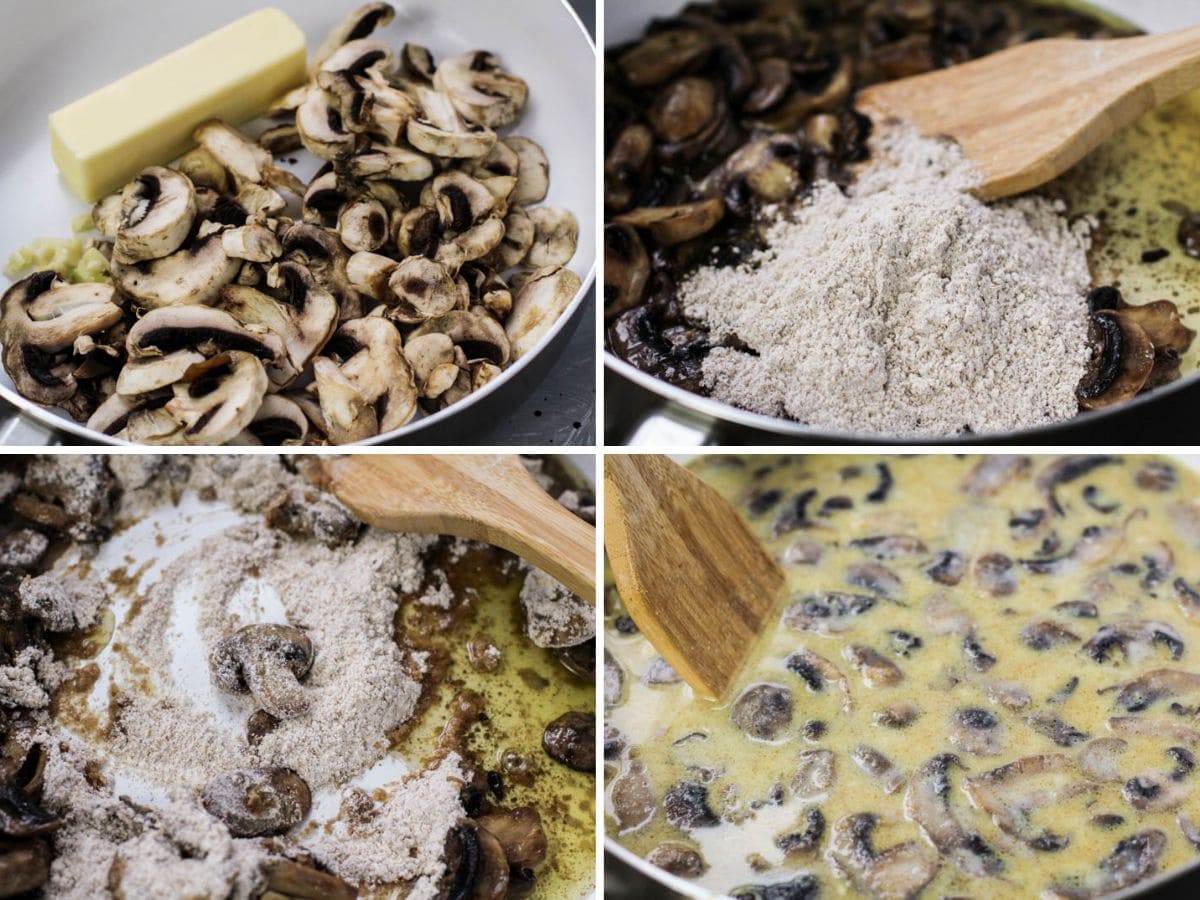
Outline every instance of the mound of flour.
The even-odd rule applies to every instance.
[[[874,162],[863,171],[847,197],[833,183],[819,183],[803,206],[770,226],[767,248],[738,268],[701,268],[680,286],[686,313],[708,326],[717,340],[736,335],[752,352],[715,348],[702,365],[705,384],[715,398],[752,411],[831,429],[909,436],[1011,430],[1068,418],[1078,412],[1075,391],[1087,364],[1088,221],[1068,222],[1062,205],[1037,196],[989,205],[966,193],[978,176],[957,147],[898,128],[880,139]]]

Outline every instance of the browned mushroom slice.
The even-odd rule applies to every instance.
[[[688,878],[698,878],[710,868],[699,851],[681,844],[667,842],[657,845],[646,857],[647,861],[677,877]]]
[[[634,124],[628,126],[620,132],[609,151],[605,163],[605,204],[608,209],[618,212],[625,210],[634,202],[634,198],[650,170],[653,157],[654,139],[652,131],[644,124]]]
[[[960,489],[969,496],[978,498],[993,496],[1013,480],[1030,469],[1030,460],[1028,456],[1006,455],[988,455],[976,464],[963,482]]]
[[[995,876],[1005,868],[1003,862],[992,847],[977,833],[968,831],[961,823],[951,807],[950,770],[964,768],[959,759],[951,754],[939,754],[918,767],[910,781],[904,796],[904,813],[919,825],[923,833],[945,858],[962,871],[974,877]]]
[[[645,766],[640,760],[634,759],[629,761],[627,769],[613,779],[609,791],[609,803],[620,834],[627,834],[638,830],[649,824],[655,813],[657,806],[650,778]]]
[[[674,81],[661,90],[646,114],[659,140],[670,142],[681,141],[693,136],[709,125],[718,112],[719,95],[716,87],[710,79],[691,76]]]
[[[580,278],[570,269],[554,266],[539,269],[533,273],[514,298],[512,309],[504,329],[511,347],[512,358],[516,360],[533,350],[550,331],[574,299],[581,286]],[[502,361],[493,361],[503,366]]]
[[[250,692],[264,710],[279,719],[292,719],[308,712],[310,702],[307,692],[300,682],[310,671],[314,657],[314,648],[310,639],[299,629],[283,625],[248,625],[218,642],[209,658],[210,671],[217,686],[232,693]]]
[[[358,895],[357,890],[336,876],[280,857],[273,857],[262,865],[268,891],[280,896],[300,900],[354,900]]]
[[[864,744],[859,744],[852,751],[851,758],[862,771],[873,778],[881,790],[886,794],[892,794],[905,785],[907,779],[903,770],[889,757],[877,749]]]
[[[826,682],[837,684],[843,695],[842,710],[847,711],[853,708],[853,699],[847,676],[831,661],[811,650],[803,650],[790,654],[784,661],[785,668],[799,676],[813,692],[823,691]]]
[[[1129,836],[1118,843],[1111,854],[1100,861],[1097,872],[1090,873],[1083,884],[1053,884],[1042,894],[1050,900],[1085,900],[1114,893],[1145,880],[1157,872],[1168,843],[1166,835],[1157,829],[1148,829]]]
[[[595,716],[591,713],[569,711],[548,724],[544,730],[542,742],[544,750],[550,757],[574,770],[589,773],[595,773]]]
[[[907,898],[916,897],[935,876],[939,867],[939,859],[915,839],[898,843],[879,853],[872,846],[872,835],[878,824],[878,817],[869,813],[857,813],[838,820],[833,826],[827,856],[834,870],[857,890],[874,897]]]
[[[870,647],[858,644],[852,644],[843,648],[843,656],[860,674],[867,686],[872,688],[896,686],[904,677],[902,670],[892,662]]]
[[[785,610],[782,616],[782,623],[787,627],[802,631],[811,631],[822,634],[838,633],[854,626],[852,618],[867,612],[875,606],[877,601],[872,596],[833,591],[810,595],[800,599]]]
[[[52,853],[48,845],[43,839],[0,845],[0,897],[18,897],[23,896],[45,885],[50,879]]]
[[[776,741],[784,738],[792,720],[793,702],[790,691],[781,685],[766,683],[758,683],[747,688],[736,698],[731,707],[731,720],[740,730],[752,739],[767,742]]]
[[[471,51],[445,60],[437,66],[433,76],[434,87],[450,96],[459,113],[470,122],[494,128],[512,124],[523,110],[528,94],[528,87],[522,79],[503,70],[495,56],[487,51]]]
[[[1115,702],[1128,712],[1140,712],[1148,708],[1161,698],[1200,692],[1200,674],[1186,670],[1163,668],[1158,668],[1147,672],[1131,681],[1099,690],[1100,694],[1118,691]]]
[[[1144,387],[1154,365],[1154,347],[1142,326],[1124,310],[1103,310],[1092,315],[1089,333],[1089,339],[1093,349],[1089,368],[1076,392],[1081,406],[1086,409],[1097,409],[1132,398]]]
[[[799,129],[807,118],[817,112],[836,111],[848,97],[853,87],[854,63],[848,54],[843,56],[828,83],[819,93],[814,94],[801,90],[795,90],[787,100],[752,120],[754,125],[776,131],[790,132]]]
[[[634,87],[646,87],[662,83],[677,73],[686,70],[705,58],[713,47],[713,41],[709,35],[697,29],[678,29],[661,31],[644,39],[638,44],[622,53],[617,60],[617,67],[628,84]]]
[[[696,237],[712,229],[724,216],[725,206],[721,199],[714,198],[694,203],[667,207],[645,207],[628,212],[614,218],[615,222],[632,225],[637,228],[646,229],[657,242],[664,245],[673,245]]]
[[[757,77],[755,87],[746,95],[741,104],[742,111],[752,115],[764,112],[777,104],[788,94],[792,81],[791,67],[786,59],[778,57],[768,57],[757,61],[755,65]]]
[[[1070,841],[1069,836],[1038,828],[1030,817],[1037,809],[1059,804],[1077,796],[1095,793],[1101,788],[1098,784],[1074,779],[1075,769],[1074,760],[1066,754],[1054,753],[1023,757],[997,768],[966,779],[964,786],[973,803],[992,818],[993,822],[1005,833],[1022,841],[1035,850],[1047,852],[1063,849]],[[1035,792],[1018,793],[1032,781],[1041,788]]]
[[[993,713],[980,707],[969,707],[957,710],[952,714],[948,737],[951,743],[963,751],[979,756],[994,756],[1000,754],[1002,747],[1002,738],[999,721]]]
[[[258,768],[234,772],[216,777],[204,785],[200,796],[204,809],[224,823],[234,837],[254,837],[283,834],[302,822],[311,808],[311,794],[308,784],[294,771],[284,768]]]
[[[1178,722],[1160,718],[1147,718],[1139,716],[1111,717],[1107,722],[1108,728],[1117,735],[1167,738],[1171,740],[1192,745],[1200,744],[1200,730]]]
[[[1172,302],[1165,299],[1141,305],[1127,305],[1120,310],[1122,316],[1135,322],[1142,327],[1157,353],[1167,350],[1183,353],[1189,348],[1195,336],[1195,332],[1183,325],[1180,319],[1177,306]]]

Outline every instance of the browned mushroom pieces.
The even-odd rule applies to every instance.
[[[790,691],[785,686],[768,683],[759,683],[747,687],[732,704],[730,715],[734,725],[749,737],[755,740],[769,742],[784,739],[793,720],[793,700]]]
[[[571,710],[547,724],[542,741],[544,750],[550,757],[576,771],[594,773],[595,769],[595,715]]]
[[[973,567],[973,573],[976,584],[983,591],[993,597],[999,597],[1011,595],[1016,591],[1017,581],[1012,560],[1004,554],[996,553],[989,553],[978,558]]]
[[[284,768],[256,768],[229,773],[210,780],[201,791],[201,803],[209,813],[222,821],[235,837],[255,837],[283,834],[302,822],[311,808],[311,794],[307,783],[294,771]]]
[[[1050,886],[1042,895],[1052,900],[1088,900],[1114,893],[1145,880],[1157,872],[1168,843],[1165,833],[1157,829],[1149,829],[1133,834],[1119,841],[1112,852],[1098,863],[1097,870],[1080,879],[1067,883],[1057,883]]]
[[[387,313],[389,317],[405,323],[414,324],[451,312],[458,303],[458,289],[445,266],[423,257],[409,257],[399,264],[391,273],[388,280],[388,286],[393,296],[399,301],[396,307]]]
[[[843,648],[843,656],[859,673],[868,687],[888,687],[897,685],[904,677],[903,671],[892,662],[870,647],[858,644],[852,644]]]
[[[611,781],[610,800],[613,817],[618,827],[618,833],[624,834],[639,830],[647,825],[653,817],[657,807],[650,778],[645,766],[640,760],[634,759],[629,761],[628,768]]]
[[[860,891],[870,896],[896,898],[916,898],[938,872],[939,860],[917,840],[911,840],[896,844],[883,851],[876,851],[872,845],[872,834],[878,824],[878,817],[869,813],[857,813],[840,819],[833,825],[827,854],[834,871]]]
[[[704,874],[709,867],[698,850],[682,844],[668,842],[656,846],[646,857],[647,861],[677,877],[688,878],[696,878]]]
[[[628,84],[634,87],[647,87],[662,83],[676,74],[700,63],[713,48],[712,38],[702,31],[690,29],[662,31],[648,37],[624,52],[617,58],[617,67]]]
[[[0,898],[23,896],[45,885],[50,878],[51,850],[44,840],[34,840],[0,847]]]
[[[752,115],[764,112],[783,100],[791,86],[792,73],[788,61],[779,57],[770,57],[759,60],[755,64],[757,79],[755,86],[742,101],[741,106],[742,111]]]
[[[547,840],[539,813],[532,805],[509,809],[499,809],[476,818],[477,823],[495,837],[503,849],[510,866],[516,868],[534,867],[546,858]]]
[[[1081,406],[1086,409],[1097,409],[1131,398],[1141,391],[1152,371],[1155,359],[1154,346],[1143,327],[1124,310],[1103,310],[1092,315],[1089,333],[1092,355],[1087,371],[1076,392]]]
[[[22,839],[48,834],[58,829],[62,824],[62,820],[40,805],[46,755],[42,744],[32,744],[20,764],[0,785],[0,838]]]
[[[697,77],[685,77],[671,83],[662,89],[648,111],[649,120],[659,140],[671,142],[684,140],[693,136],[710,123],[717,113],[719,96],[716,86],[708,79]]]
[[[507,896],[511,875],[503,848],[497,838],[475,821],[461,818],[458,824],[449,831],[444,854],[445,870],[436,896],[453,900],[503,900]]]
[[[355,900],[359,892],[341,879],[329,873],[280,857],[273,857],[264,864],[262,869],[268,893],[263,896],[275,895],[300,900]]]
[[[247,625],[219,642],[210,655],[209,664],[213,679],[219,688],[234,693],[249,691],[264,710],[279,719],[291,719],[306,714],[310,701],[300,681],[312,669],[314,650],[311,640],[300,630],[287,625]]]
[[[1030,460],[1028,456],[1008,455],[988,455],[976,464],[961,485],[961,490],[969,496],[977,498],[989,497],[995,495],[1006,485],[1030,469]]]
[[[336,498],[311,486],[304,485],[292,487],[282,492],[270,503],[263,516],[267,526],[294,536],[313,538],[330,547],[341,546],[351,541],[357,536],[362,525]]]
[[[696,782],[682,781],[668,790],[663,799],[663,808],[668,822],[674,827],[682,831],[689,831],[696,828],[714,827],[720,823],[720,819],[709,805],[708,788]]]
[[[1167,300],[1160,300],[1141,305],[1130,305],[1123,307],[1120,311],[1122,317],[1133,321],[1142,327],[1158,354],[1169,349],[1181,354],[1188,349],[1196,333],[1182,324],[1176,304]]]
[[[699,236],[712,229],[724,216],[725,205],[722,199],[714,198],[694,203],[667,207],[646,207],[630,211],[614,218],[615,222],[631,225],[637,228],[647,230],[659,244],[670,246]]]
[[[609,151],[605,161],[605,204],[608,209],[618,212],[625,210],[632,204],[635,196],[649,172],[653,157],[654,136],[649,127],[643,124],[634,124],[626,127],[620,132]]]

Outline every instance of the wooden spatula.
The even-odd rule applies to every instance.
[[[958,66],[867,88],[858,94],[857,107],[877,122],[893,118],[910,122],[926,135],[952,137],[961,144],[967,157],[979,166],[985,179],[975,193],[984,198],[1008,197],[1037,187],[1066,171],[1113,134],[1154,108],[1200,85],[1200,30],[1200,26],[1168,34],[1107,40],[1046,39],[1014,47]]]
[[[699,695],[716,700],[724,696],[742,667],[778,601],[785,579],[779,566],[766,553],[740,516],[718,493],[693,474],[661,455],[609,455],[605,461],[605,546],[622,600],[637,626],[670,665]]]
[[[556,502],[532,479],[516,455],[389,455],[361,454],[326,461],[327,486],[353,513],[367,523],[389,530],[453,535],[486,542],[508,549],[554,577],[584,600],[595,603],[596,544],[595,529]]]

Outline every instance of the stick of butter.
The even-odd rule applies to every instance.
[[[126,184],[146,166],[167,164],[194,146],[193,129],[207,119],[218,118],[237,124],[263,114],[272,102],[307,79],[307,49],[304,33],[284,11],[267,8],[244,17],[53,113],[49,118],[52,154],[66,182],[80,198],[90,203]]]

